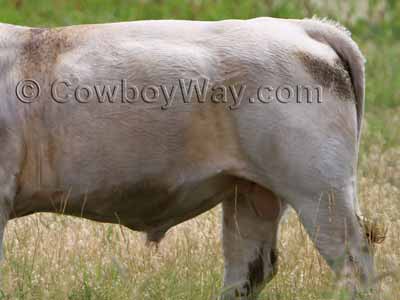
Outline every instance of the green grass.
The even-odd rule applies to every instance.
[[[0,0],[0,22],[31,26],[61,26],[84,23],[95,23],[147,19],[179,19],[216,20],[228,18],[248,18],[262,16],[301,18],[316,15],[340,21],[351,30],[367,59],[366,102],[366,117],[361,152],[359,193],[362,205],[367,211],[386,220],[390,226],[388,241],[378,249],[378,272],[395,271],[395,276],[386,278],[379,284],[378,299],[395,300],[400,293],[399,273],[400,242],[398,234],[400,228],[400,142],[400,2],[393,0],[367,0],[344,2],[269,0],[229,1],[225,0],[157,1],[146,0],[134,1],[114,0],[110,1],[48,0],[27,1],[23,0]],[[7,227],[5,250],[6,258],[1,269],[2,283],[0,299],[47,299],[90,300],[94,299],[183,300],[215,299],[221,289],[222,260],[219,235],[220,229],[218,208],[194,220],[179,226],[171,231],[159,250],[146,247],[140,235],[115,225],[100,224],[74,218],[43,214],[11,221]],[[309,241],[294,215],[292,213],[282,226],[280,271],[276,279],[267,286],[261,298],[271,300],[302,299],[333,299],[332,275]]]

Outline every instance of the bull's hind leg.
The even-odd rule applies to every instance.
[[[295,201],[290,201],[297,212],[308,233],[323,257],[340,278],[341,287],[345,287],[352,295],[357,289],[358,283],[361,283],[364,287],[369,285],[374,277],[372,248],[358,219],[356,213],[354,185],[350,182],[340,187],[337,186],[305,196],[298,195]]]
[[[277,271],[277,251],[276,247],[277,239],[277,232],[281,215],[283,211],[282,205],[279,199],[269,191],[249,182],[242,181],[235,186],[235,194],[229,199],[223,200],[223,245],[225,265],[223,300],[256,299],[258,294],[267,282],[273,278]]]

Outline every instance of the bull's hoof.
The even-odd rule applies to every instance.
[[[258,296],[252,294],[249,286],[247,282],[246,284],[240,287],[237,286],[228,288],[223,291],[221,296],[219,300],[256,300]]]

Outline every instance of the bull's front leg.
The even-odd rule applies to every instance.
[[[17,182],[22,181],[20,175],[21,177],[21,167],[23,164],[23,159],[26,158],[25,147],[26,143],[23,142],[21,138],[22,134],[16,131],[19,126],[12,125],[8,125],[2,120],[0,115],[0,143],[1,147],[0,156],[0,261],[3,257],[3,242],[4,230],[12,212],[14,212],[15,199],[17,191]]]
[[[4,256],[3,251],[3,239],[5,227],[8,220],[8,218],[7,214],[3,211],[1,211],[0,216],[0,261],[2,261]]]
[[[255,299],[268,281],[272,279],[277,272],[277,251],[276,247],[277,239],[277,232],[281,215],[283,211],[281,203],[271,192],[251,183],[245,182],[241,182],[236,187],[234,196],[230,199],[226,199],[223,203],[223,250],[225,263],[224,282],[224,286],[221,299],[226,300],[241,300]]]
[[[3,241],[4,231],[7,223],[9,219],[12,207],[12,203],[14,199],[16,190],[16,183],[15,176],[8,174],[2,169],[0,167],[0,260],[4,259],[3,258]]]

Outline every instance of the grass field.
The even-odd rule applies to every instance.
[[[398,300],[400,293],[400,5],[397,1],[370,0],[329,2],[305,0],[300,1],[278,0],[217,1],[205,0],[175,1],[151,0],[130,1],[116,0],[109,1],[49,0],[28,1],[22,0],[0,0],[0,22],[34,26],[49,26],[145,19],[174,18],[205,20],[214,20],[226,18],[247,18],[259,16],[294,17],[326,16],[341,22],[350,28],[367,59],[366,120],[364,127],[359,169],[359,198],[364,212],[385,222],[390,227],[386,242],[377,248],[377,268],[379,273],[386,274],[382,279],[376,292],[376,300]],[[0,299],[47,299],[92,300],[96,299],[179,300],[215,299],[221,289],[222,259],[220,241],[220,209],[216,208],[198,218],[174,228],[157,249],[146,247],[143,235],[116,225],[101,224],[75,218],[49,214],[40,214],[11,221],[7,227],[5,239],[5,259],[2,263]],[[333,276],[322,259],[315,251],[295,215],[291,212],[281,226],[279,273],[263,292],[261,299],[280,300],[337,299],[332,283]]]

